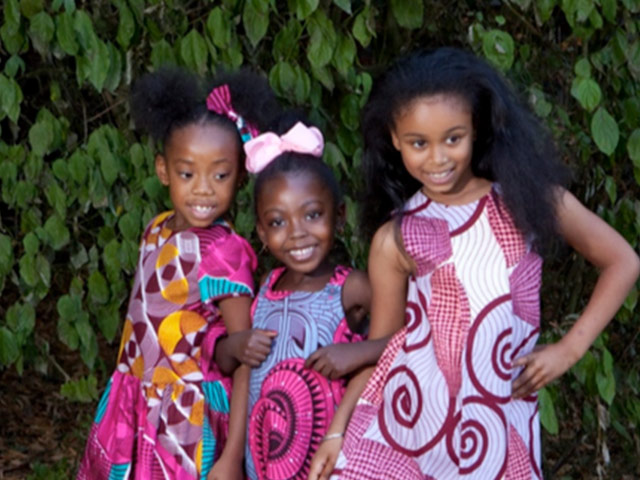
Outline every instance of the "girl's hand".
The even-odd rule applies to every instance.
[[[243,463],[242,459],[233,459],[223,454],[214,464],[207,476],[207,480],[244,480]]]
[[[311,462],[308,480],[325,480],[329,479],[335,465],[337,458],[342,446],[343,441],[343,437],[339,437],[323,441],[314,455]]]
[[[577,360],[574,354],[561,342],[551,344],[537,346],[532,352],[515,360],[513,363],[514,368],[524,366],[525,368],[514,382],[512,388],[512,398],[524,398],[534,393],[566,372]]]
[[[273,339],[277,336],[277,332],[272,330],[256,329],[249,329],[229,335],[228,341],[230,342],[229,350],[240,363],[253,367],[257,367],[263,362],[270,352]]]
[[[355,370],[362,365],[361,359],[357,352],[358,348],[358,344],[338,343],[320,348],[308,357],[305,363],[305,367],[313,369],[317,371],[322,375],[331,380],[341,378]]]

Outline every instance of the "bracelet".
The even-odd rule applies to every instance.
[[[322,442],[338,438],[340,438],[344,437],[344,432],[337,432],[339,433],[328,434],[323,437],[321,441]]]

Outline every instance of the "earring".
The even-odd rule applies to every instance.
[[[264,253],[268,252],[268,248],[266,244],[264,243],[263,243],[261,248],[259,252],[258,251],[258,255],[260,255]]]

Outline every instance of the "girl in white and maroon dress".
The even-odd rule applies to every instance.
[[[327,432],[336,436],[321,445],[312,462],[310,478],[373,479],[541,479],[537,390],[567,371],[585,352],[614,315],[639,274],[640,261],[624,239],[563,187],[567,171],[557,160],[553,145],[535,117],[519,102],[502,77],[484,61],[461,50],[446,48],[412,55],[397,62],[376,86],[364,113],[365,154],[363,158],[368,196],[363,205],[364,226],[374,233],[369,259],[369,273],[372,285],[371,340],[395,333],[375,368],[363,372],[351,382]],[[540,327],[539,294],[543,254],[557,235],[602,271],[586,309],[565,336],[555,344],[536,346]]]

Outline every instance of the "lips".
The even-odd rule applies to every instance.
[[[293,257],[297,261],[304,261],[309,259],[312,255],[315,248],[316,247],[312,246],[301,248],[289,250],[289,255]]]
[[[437,172],[429,173],[427,175],[429,179],[432,183],[439,184],[443,184],[448,182],[453,174],[455,169],[454,167],[449,169],[441,172]]]
[[[190,209],[195,217],[203,219],[209,218],[215,210],[214,206],[208,205],[190,205]]]

